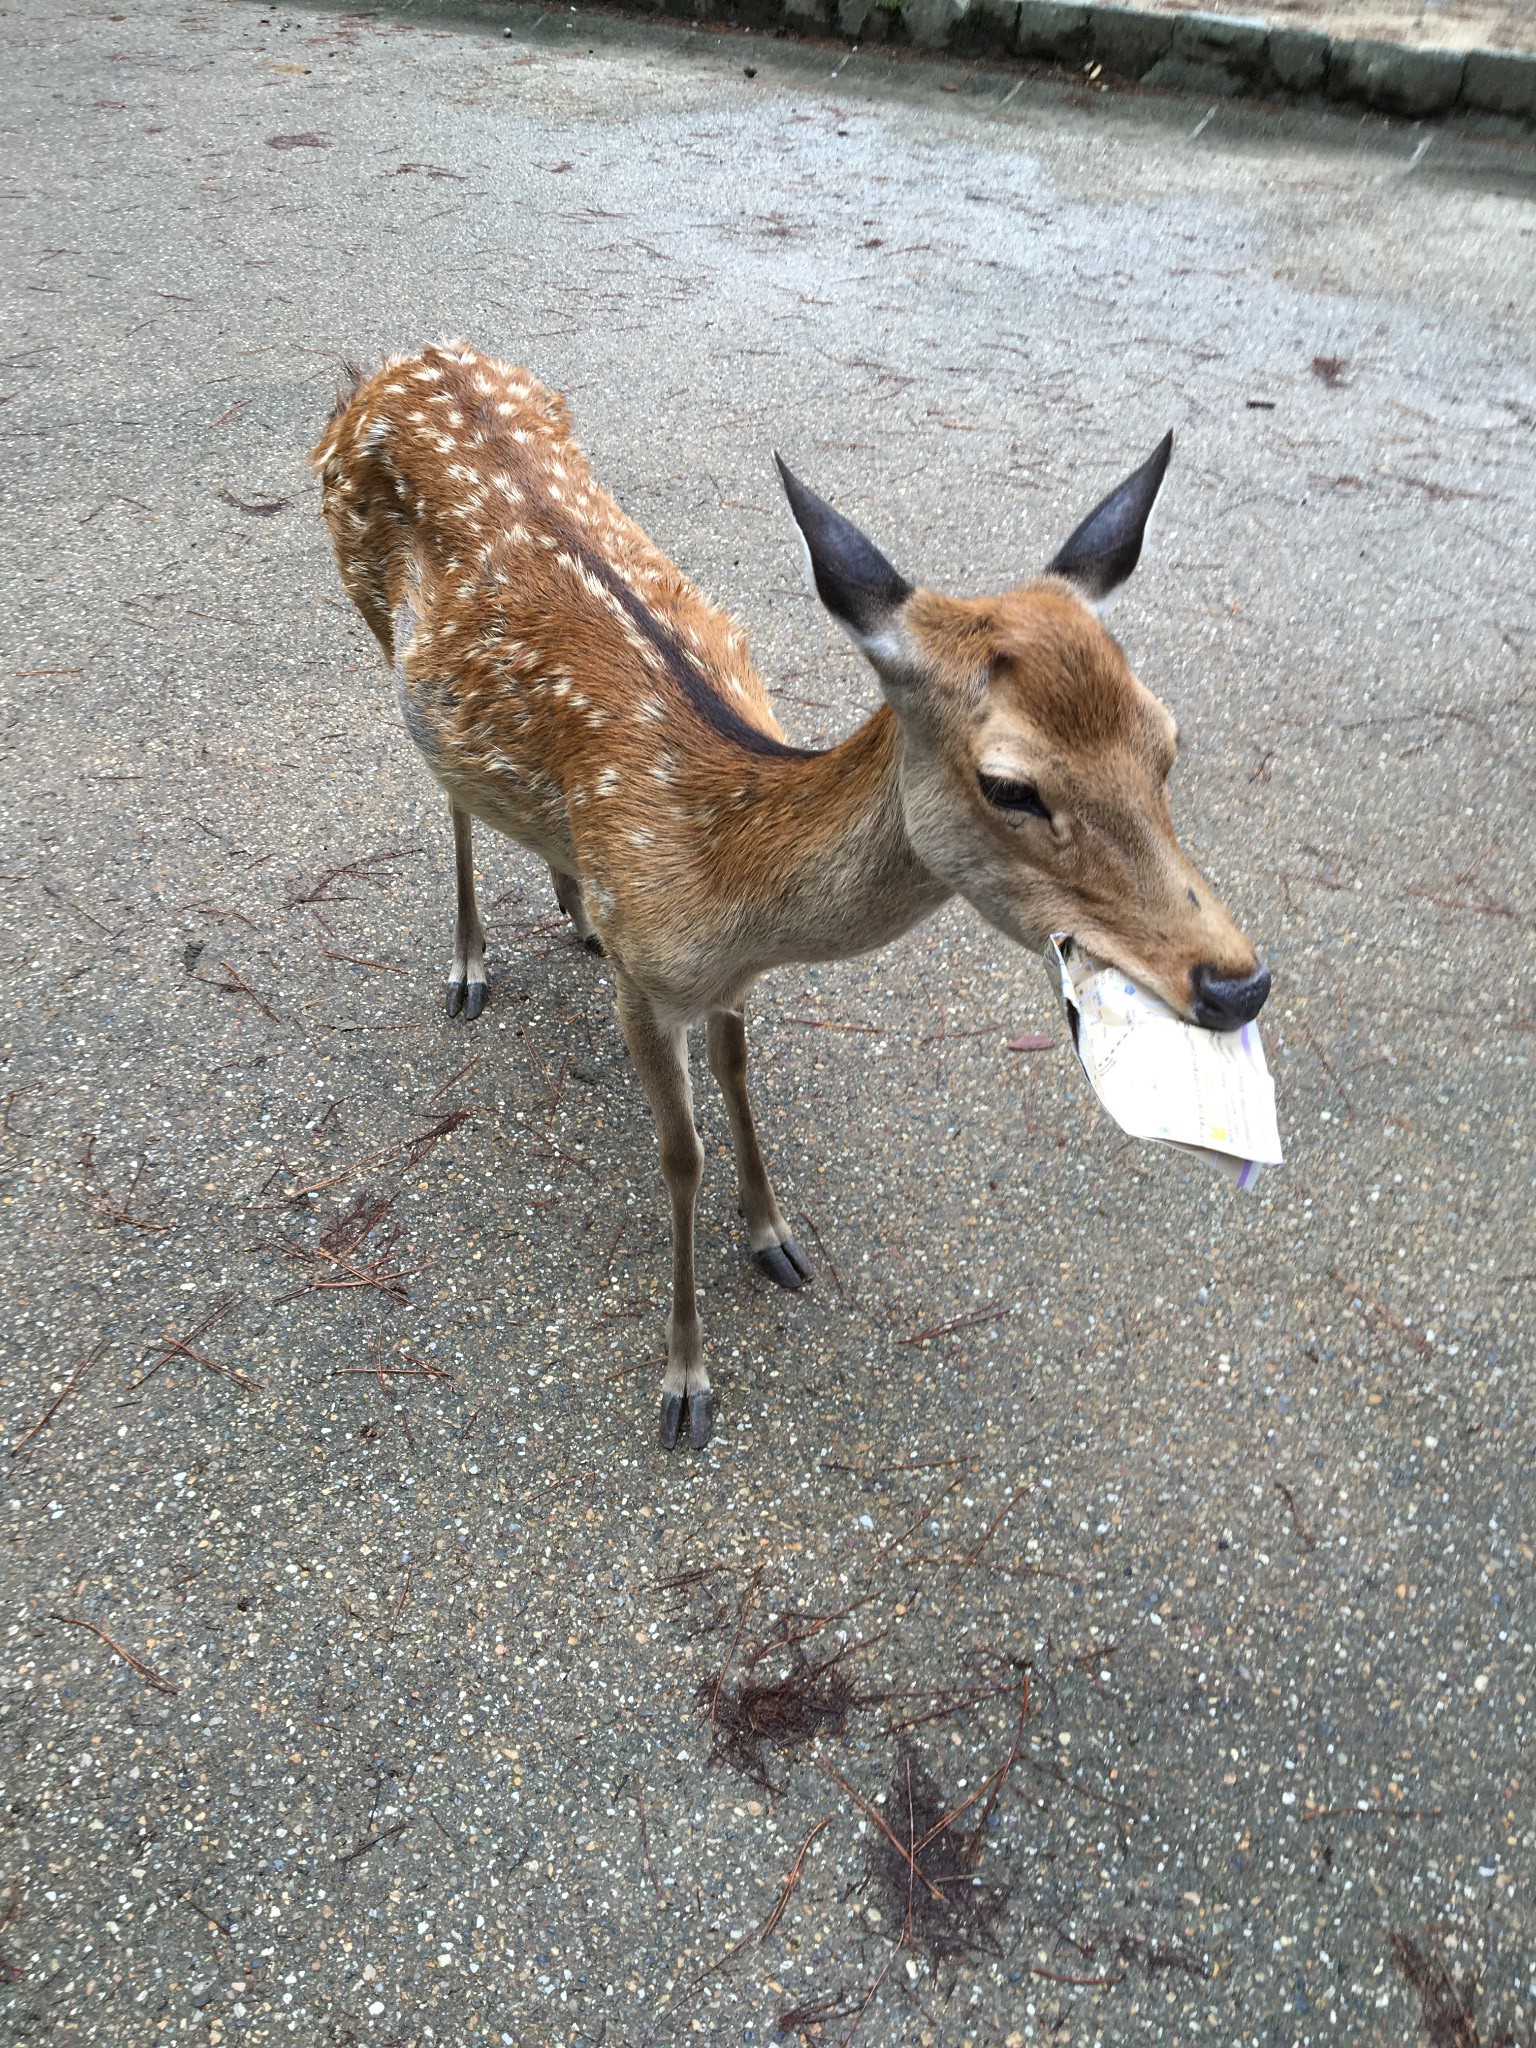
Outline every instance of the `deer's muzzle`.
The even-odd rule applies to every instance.
[[[1250,975],[1235,977],[1224,975],[1209,964],[1198,965],[1191,970],[1192,997],[1191,1013],[1194,1023],[1211,1030],[1235,1030],[1252,1021],[1260,1012],[1270,992],[1271,976],[1266,965],[1259,963]]]

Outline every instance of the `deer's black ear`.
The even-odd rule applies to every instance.
[[[1151,513],[1169,463],[1174,439],[1170,430],[1149,458],[1087,516],[1048,564],[1047,571],[1073,582],[1092,604],[1103,603],[1128,578],[1138,563]]]
[[[776,453],[775,460],[792,513],[803,540],[815,591],[826,608],[863,645],[879,639],[896,609],[911,593],[912,587],[864,534],[818,495],[799,482]]]

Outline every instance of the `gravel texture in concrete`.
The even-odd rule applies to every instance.
[[[5,1842],[0,1937],[7,2041],[62,2043],[942,2044],[1524,2041],[1536,2016],[1531,1151],[1536,226],[1530,149],[1360,121],[1117,101],[906,63],[839,76],[825,51],[528,14],[502,27],[196,3],[65,13],[30,0],[4,15],[4,962]],[[1290,1157],[1249,1199],[1111,1129],[1089,1101],[1039,970],[957,904],[879,958],[779,973],[751,1005],[755,1092],[779,1191],[818,1272],[793,1298],[756,1274],[735,1216],[724,1116],[701,1064],[701,1279],[720,1417],[701,1457],[652,1446],[667,1257],[652,1134],[599,963],[573,945],[534,863],[481,834],[493,995],[473,1027],[440,1014],[451,921],[449,836],[372,644],[336,585],[306,464],[337,365],[461,330],[567,391],[599,476],[744,623],[794,736],[827,741],[869,713],[873,680],[806,594],[770,451],[853,513],[909,575],[972,592],[1018,580],[1171,425],[1178,438],[1157,534],[1114,625],[1184,733],[1174,806],[1185,839],[1275,968],[1266,1032]]]

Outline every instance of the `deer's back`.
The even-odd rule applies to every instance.
[[[662,843],[673,865],[702,857],[687,828],[743,756],[789,753],[737,625],[707,601],[597,483],[571,433],[563,402],[523,371],[452,344],[388,363],[342,398],[313,456],[343,583],[394,663],[407,725],[444,787],[470,810],[578,873],[593,865],[581,850],[600,813],[605,844],[627,840],[632,854]]]
[[[341,400],[312,458],[323,479],[325,511],[344,581],[390,652],[394,613],[407,603],[442,655],[465,664],[465,686],[500,696],[519,679],[558,680],[585,668],[589,706],[610,690],[632,699],[647,686],[647,671],[693,698],[704,685],[720,697],[726,719],[744,719],[768,739],[781,737],[739,627],[706,600],[596,482],[570,430],[563,402],[524,371],[458,346],[435,346],[385,365]]]

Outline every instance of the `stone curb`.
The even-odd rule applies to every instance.
[[[626,11],[747,28],[782,28],[870,45],[893,44],[969,57],[1008,57],[1080,75],[1093,85],[1110,79],[1209,97],[1250,96],[1350,103],[1413,120],[1453,113],[1500,119],[1536,129],[1536,54],[1476,48],[1465,53],[1274,26],[1263,18],[1202,12],[1171,14],[1091,0],[615,0]]]

